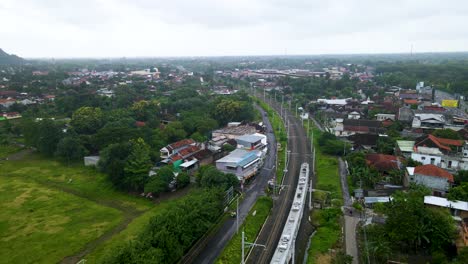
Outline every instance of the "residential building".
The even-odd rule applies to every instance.
[[[229,125],[223,128],[212,131],[212,138],[216,138],[222,136],[223,136],[229,139],[234,139],[244,135],[248,135],[253,134],[259,132],[261,132],[261,128],[258,127],[253,125],[243,125],[239,123],[232,123],[232,125]]]
[[[258,150],[249,151],[242,149],[236,149],[226,156],[216,161],[216,168],[221,171],[225,173],[232,173],[236,175],[241,182],[253,176],[260,170],[261,154]]]
[[[100,156],[86,156],[82,159],[84,159],[84,165],[87,166],[97,166],[98,163],[100,159]]]
[[[385,133],[385,129],[382,125],[382,122],[374,120],[368,120],[356,119],[358,120],[350,119],[344,119],[342,125],[342,131],[340,131],[341,128],[337,121],[335,132],[335,136],[347,136],[355,134],[381,134]]]
[[[195,158],[194,159],[184,162],[179,165],[179,168],[183,171],[189,173],[187,174],[192,174],[198,169],[200,165],[199,161]]]
[[[4,107],[4,108],[8,108],[17,102],[16,101],[16,100],[9,98],[7,99],[0,99],[0,105]]]
[[[468,219],[468,202],[464,201],[451,201],[446,198],[439,197],[435,196],[425,196],[424,199],[424,204],[428,205],[429,206],[440,207],[449,209],[451,214],[455,220],[460,221],[466,219]]]
[[[396,143],[396,149],[395,153],[398,155],[400,155],[406,158],[410,158],[413,152],[413,148],[415,143],[415,141],[411,140],[397,140]]]
[[[407,167],[406,170],[405,180],[404,182],[405,186],[409,186],[409,184],[414,183],[426,186],[432,190],[433,195],[438,196],[444,196],[450,188],[454,182],[453,175],[447,171],[436,166],[431,164],[414,167]]]
[[[4,113],[1,115],[7,119],[15,119],[20,118],[22,117],[20,113],[18,112],[6,112],[8,113]]]
[[[368,150],[373,148],[376,147],[378,138],[379,138],[379,135],[375,134],[354,134],[352,135],[347,137],[348,141],[352,142],[353,148],[355,150]]]
[[[354,112],[350,112],[348,115],[348,119],[356,119],[354,120],[359,119],[361,118],[361,114],[356,111],[352,111]]]
[[[390,120],[395,121],[395,114],[377,114],[376,117],[377,121],[383,121]]]
[[[458,238],[455,240],[457,248],[464,247],[468,246],[468,225],[467,227],[468,219],[468,202],[464,201],[451,201],[445,198],[434,196],[424,196],[424,203],[427,207],[440,208],[445,208],[450,211],[450,213],[455,221],[457,228],[458,234]]]
[[[398,111],[398,120],[404,122],[412,122],[412,121],[414,117],[414,113],[412,109],[404,107],[400,107]]]
[[[237,148],[242,148],[248,150],[259,150],[265,153],[266,153],[267,149],[267,138],[266,136],[262,134],[256,133],[257,134],[245,135],[241,136],[235,139],[237,143]]]
[[[401,170],[402,168],[402,163],[399,157],[391,155],[383,154],[367,154],[366,157],[366,164],[371,167],[373,167],[378,171],[382,173],[387,173],[393,170]]]
[[[420,103],[421,102],[416,99],[404,99],[403,102],[404,106],[410,108],[417,108],[417,107]]]
[[[462,140],[458,140],[439,138],[429,134],[416,139],[411,156],[412,159],[423,164],[432,164],[444,169],[452,171],[464,170],[468,170],[468,145]]]
[[[426,114],[420,113],[422,114],[415,114],[412,123],[412,128],[415,129],[421,128],[424,129],[439,129],[444,128],[444,126],[446,122],[444,115],[440,114]]]
[[[173,156],[176,155],[183,150],[188,148],[191,146],[196,146],[196,142],[192,139],[184,139],[177,142],[168,145],[160,150],[160,156],[162,160],[169,159]]]

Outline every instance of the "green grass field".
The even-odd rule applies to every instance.
[[[0,145],[0,159],[5,158],[10,155],[21,150],[21,147],[20,147],[13,145]]]
[[[312,264],[317,264],[330,263],[331,259],[328,250],[337,246],[340,239],[341,233],[340,217],[341,213],[339,207],[333,207],[333,208],[321,210],[315,209],[313,212],[312,217],[314,225],[318,227],[315,234],[311,239],[311,245],[308,251],[308,258],[307,263]],[[316,159],[315,168],[317,175],[317,189],[331,192],[331,198],[341,203],[342,197],[342,192],[341,188],[338,161],[337,157],[326,155],[321,152],[317,142],[317,140],[321,132],[316,128],[309,128],[313,129],[314,137],[314,144],[316,147]],[[336,206],[337,202],[331,204]]]
[[[272,198],[264,196],[265,197],[260,197],[252,208],[243,225],[239,228],[239,232],[234,236],[218,258],[216,263],[221,264],[232,263],[236,263],[236,264],[241,262],[241,231],[244,230],[246,239],[249,242],[253,242],[257,236],[263,224],[268,216],[273,204]],[[246,249],[246,255],[249,250]],[[253,214],[255,211],[255,215]]]
[[[157,215],[165,209],[168,208],[171,203],[172,202],[168,201],[159,204],[141,215],[133,220],[123,231],[115,235],[110,239],[97,247],[94,251],[85,257],[88,264],[95,263],[100,263],[101,258],[108,254],[120,245],[135,238],[144,228],[148,223],[150,218]]]
[[[105,175],[92,168],[87,168],[80,164],[75,164],[68,166],[56,161],[33,154],[28,156],[21,160],[9,161],[0,162],[0,171],[1,175],[13,177],[19,177],[34,181],[43,185],[73,193],[75,195],[89,199],[105,205],[134,209],[141,211],[148,210],[151,206],[151,202],[137,197],[133,197],[121,192],[115,190],[111,183],[107,180]]]
[[[106,231],[117,225],[122,220],[122,213],[115,209],[99,205],[88,200],[51,188],[44,186],[26,178],[1,176],[0,181],[0,229],[1,236],[0,241],[0,263],[55,263],[78,251],[89,242],[99,237]]]
[[[80,164],[66,165],[34,154],[30,154],[21,160],[0,161],[0,208],[4,209],[0,213],[0,257],[0,263],[54,263],[59,262],[65,257],[74,255],[83,250],[88,243],[95,240],[108,231],[127,220],[129,224],[122,232],[116,233],[109,239],[96,244],[96,248],[91,248],[90,260],[95,260],[120,241],[133,238],[143,227],[151,216],[156,214],[167,203],[161,203],[156,206],[150,201],[115,190],[104,174],[99,173],[95,169],[85,167]]]

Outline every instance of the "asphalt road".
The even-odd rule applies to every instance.
[[[262,114],[264,123],[267,129],[268,152],[266,156],[263,168],[250,185],[246,186],[243,194],[244,198],[239,204],[239,226],[241,226],[249,212],[259,196],[263,196],[269,179],[273,178],[276,153],[276,142],[271,124],[263,110],[259,107],[257,107]],[[229,218],[222,226],[195,258],[185,262],[187,263],[213,263],[237,231],[236,220],[235,218]]]
[[[339,167],[340,179],[342,190],[343,198],[344,202],[344,206],[349,207],[353,206],[352,205],[352,200],[350,196],[348,188],[347,175],[348,175],[347,172],[346,164],[341,157],[340,159],[339,157]]]
[[[308,150],[309,142],[299,120],[292,115],[289,111],[286,111],[286,124],[289,119],[289,129],[288,150],[290,150],[288,170],[282,183],[287,186],[280,194],[278,198],[274,200],[273,208],[269,218],[267,220],[264,227],[258,236],[256,243],[261,244],[266,246],[266,248],[260,247],[254,247],[247,261],[249,263],[269,263],[273,255],[276,248],[289,213],[299,175],[300,166],[304,162],[310,162],[310,156]],[[273,107],[280,113],[280,105],[273,102]]]
[[[343,197],[344,203],[343,209],[344,215],[344,229],[346,254],[352,256],[353,258],[352,264],[358,264],[358,251],[356,237],[356,227],[360,220],[360,215],[352,206],[352,200],[350,196],[348,187],[347,178],[347,170],[345,162],[339,157],[339,171]]]

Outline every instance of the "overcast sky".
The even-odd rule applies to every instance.
[[[0,0],[0,48],[23,57],[88,57],[185,56],[254,55],[374,53],[410,52],[411,44],[415,52],[468,51],[468,1],[464,0],[264,0]]]

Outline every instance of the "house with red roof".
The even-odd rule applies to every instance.
[[[166,164],[172,164],[176,167],[185,167],[182,165],[187,165],[187,170],[197,169],[200,163],[195,155],[204,149],[204,145],[196,143],[193,139],[184,139],[177,142],[168,145],[160,150],[161,163]]]
[[[189,147],[190,146],[195,146],[196,142],[192,139],[185,139],[178,141],[168,145],[167,146],[160,149],[160,155],[161,159],[167,159],[174,155],[179,153],[182,150]]]
[[[416,99],[405,99],[403,100],[404,106],[409,107],[415,107],[415,106],[417,107],[418,106],[420,102]]]
[[[5,99],[0,99],[0,105],[4,107],[4,108],[8,108],[17,102],[16,101],[15,99],[14,99],[9,98]]]
[[[8,113],[4,113],[1,115],[7,119],[15,119],[20,118],[22,117],[20,113],[18,112],[6,112]]]
[[[450,188],[454,182],[454,178],[452,174],[447,171],[432,164],[423,165],[414,167],[407,167],[406,170],[405,180],[404,182],[405,186],[409,186],[412,183],[423,185],[431,189],[433,194],[433,195],[443,197],[447,192]]]
[[[396,156],[384,154],[367,154],[366,157],[366,163],[369,167],[373,167],[374,168],[378,171],[384,173],[386,173],[392,170],[398,170],[402,169],[402,164],[400,158]]]
[[[468,168],[468,146],[464,140],[457,140],[441,138],[428,134],[416,139],[411,156],[412,159],[426,165],[431,164],[450,171],[467,170]]]

